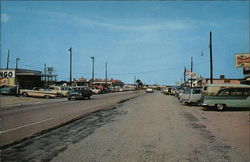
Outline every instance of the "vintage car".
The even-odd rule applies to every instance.
[[[68,92],[68,88],[65,86],[49,86],[49,88],[47,89],[49,89],[53,92],[58,93],[65,97],[66,97]]]
[[[191,93],[187,102],[187,103],[201,105],[202,101],[202,99],[201,88],[195,88],[191,90]]]
[[[223,110],[227,107],[241,107],[250,108],[250,85],[249,88],[226,88],[221,90],[214,96],[205,96],[202,105],[208,107],[215,107],[219,110]]]
[[[90,99],[93,93],[92,91],[89,87],[85,86],[80,86],[82,87],[71,87],[70,90],[67,95],[68,100],[77,99],[83,99],[85,98]]]
[[[216,95],[219,91],[219,90],[227,88],[233,88],[244,87],[242,88],[247,87],[245,88],[249,87],[249,85],[243,84],[236,84],[224,83],[222,84],[208,84],[203,87],[202,92],[202,96],[211,96]]]
[[[151,88],[147,88],[146,91],[146,93],[153,93],[153,89]]]
[[[7,95],[16,95],[18,90],[17,91],[17,87],[16,86],[10,87],[12,86],[3,85],[5,86],[1,86],[0,89],[0,94]]]
[[[94,95],[95,94],[100,94],[101,92],[101,90],[97,87],[94,87],[90,88]]]
[[[44,89],[39,87],[35,87],[32,89],[20,89],[19,92],[22,96],[29,97],[27,96],[36,97],[43,97],[48,99],[49,98],[55,98],[61,96],[60,93],[56,92],[54,92],[48,89]]]
[[[187,103],[188,100],[191,92],[191,88],[185,88],[182,93],[179,97],[179,101],[185,103]]]

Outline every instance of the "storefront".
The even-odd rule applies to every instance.
[[[23,69],[0,69],[0,86],[6,85],[12,87],[17,85],[21,88],[23,89],[25,88],[30,89],[34,87],[44,87],[45,83],[43,79],[42,81],[42,78],[51,78],[51,80],[56,80],[56,75],[48,75],[42,74],[42,71]]]

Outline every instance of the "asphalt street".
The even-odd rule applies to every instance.
[[[205,109],[199,106],[187,106],[182,104],[173,96],[168,96],[157,92],[151,94],[141,93],[140,96],[81,118],[68,124],[17,144],[3,149],[2,152],[2,161],[42,161],[65,162],[73,161],[76,162],[80,161],[93,162],[113,162],[122,161],[128,162],[181,161],[237,161],[246,162],[250,160],[249,153],[249,129],[250,131],[249,111],[245,109],[230,110],[222,112]],[[60,105],[64,107],[65,103]]]
[[[41,133],[42,131],[50,129],[61,125],[69,122],[90,113],[101,110],[104,108],[110,107],[124,100],[137,96],[134,92],[125,92],[123,93],[114,93],[98,95],[94,95],[90,100],[79,100],[69,101],[65,98],[59,99],[41,100],[38,104],[38,102],[29,103],[20,105],[18,104],[15,106],[10,105],[10,108],[1,111],[1,118],[0,145],[3,146],[34,136]]]

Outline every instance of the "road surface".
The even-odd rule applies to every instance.
[[[3,146],[23,139],[38,134],[42,131],[50,129],[66,123],[92,112],[98,111],[104,108],[112,106],[124,100],[137,96],[134,92],[125,92],[123,93],[114,93],[98,95],[94,95],[90,100],[79,100],[69,101],[65,98],[59,99],[47,99],[49,100],[40,99],[40,102],[26,103],[28,104],[22,103],[21,107],[18,103],[15,107],[5,108],[1,112],[1,122],[0,141],[0,145]]]
[[[230,110],[225,112],[209,111],[198,106],[187,106],[182,104],[173,96],[167,96],[160,93],[147,94],[143,93],[138,97],[111,108],[106,109],[80,119],[57,129],[52,130],[44,134],[7,148],[2,150],[2,161],[9,161],[42,161],[65,162],[71,161],[102,162],[115,162],[119,161],[124,162],[152,162],[157,161],[161,162],[172,161],[249,161],[249,111],[245,109]]]

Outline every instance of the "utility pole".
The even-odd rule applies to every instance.
[[[136,86],[136,76],[134,76],[134,86]]]
[[[105,62],[105,85],[107,88],[107,62]]]
[[[46,67],[47,69],[46,64],[44,64],[44,69],[45,79],[44,77],[45,81],[44,79],[45,83],[45,87],[47,87],[47,82],[46,69]]]
[[[213,63],[212,50],[212,33],[210,30],[210,45],[209,43],[210,51],[210,83],[213,84]]]
[[[193,66],[193,55],[191,58],[191,87],[192,89],[192,85],[193,81],[192,78]]]
[[[10,50],[8,49],[7,61],[7,65],[6,69],[10,68],[9,67],[9,56]]]
[[[92,61],[92,85],[94,82],[94,56],[91,57]]]
[[[71,85],[72,79],[72,48],[71,46],[69,50],[70,54],[70,81],[69,79]]]
[[[21,58],[16,58],[16,69],[18,69],[18,62],[20,59]]]
[[[186,67],[184,67],[184,85],[186,85]]]

